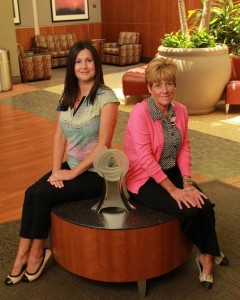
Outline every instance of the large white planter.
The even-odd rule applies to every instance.
[[[217,103],[220,99],[226,84],[229,80],[231,71],[231,64],[228,52],[228,47],[225,45],[219,45],[213,48],[198,48],[193,49],[173,48],[161,46],[158,49],[158,57],[167,57],[172,59],[178,66],[178,73],[176,94],[174,99],[186,105],[189,113],[193,115],[200,114],[205,114],[213,112],[216,108]]]

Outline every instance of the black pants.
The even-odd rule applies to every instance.
[[[129,192],[132,199],[146,206],[166,213],[179,219],[180,225],[183,231],[190,240],[197,246],[201,253],[214,255],[215,256],[220,256],[220,252],[215,227],[215,215],[213,207],[216,206],[209,201],[207,198],[202,208],[193,207],[187,208],[184,204],[182,210],[178,207],[177,203],[165,189],[161,185],[156,183],[151,177],[139,190],[138,194],[134,194]],[[183,181],[179,169],[176,167],[165,171],[166,174],[171,181],[179,188],[183,188]]]
[[[51,174],[50,172],[44,176],[34,184],[27,189],[25,193],[25,197],[23,207],[20,232],[20,236],[24,238],[35,239],[45,239],[48,237],[51,220],[51,210],[53,206],[67,202],[78,201],[100,196],[103,191],[104,183],[103,178],[99,176],[96,172],[91,172],[87,171],[72,180],[64,181],[64,188],[57,188],[51,185],[47,180]],[[68,163],[63,163],[62,168],[69,169]]]

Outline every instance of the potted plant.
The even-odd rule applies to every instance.
[[[186,105],[190,114],[204,114],[209,113],[215,110],[217,104],[230,77],[231,69],[231,64],[228,53],[228,48],[226,44],[217,44],[214,37],[209,31],[212,0],[203,0],[202,18],[199,26],[192,26],[189,30],[186,16],[184,0],[178,0],[179,14],[181,27],[181,31],[174,33],[166,34],[164,39],[161,39],[162,44],[158,49],[158,56],[171,58],[178,66],[179,73],[177,81],[177,89],[175,98]]]
[[[218,0],[216,1],[212,1],[212,4],[210,8],[210,18],[208,26],[209,26],[209,32],[215,39],[216,43],[223,43],[227,45],[229,49],[229,53],[232,55],[239,55],[240,47],[240,0],[231,1],[233,0]],[[188,19],[195,27],[199,22],[200,18],[202,18],[203,14],[203,10],[201,9],[188,10]]]

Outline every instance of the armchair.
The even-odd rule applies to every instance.
[[[240,104],[240,56],[232,56],[231,59],[232,66],[232,70],[230,80],[228,83],[226,87],[225,96],[225,111],[228,115],[230,104]]]
[[[102,63],[108,64],[112,64],[122,66],[127,65],[136,64],[140,62],[141,50],[141,44],[139,43],[140,33],[136,32],[120,32],[118,42],[104,43],[103,42],[102,53]]]
[[[51,58],[50,54],[34,54],[33,52],[29,51],[24,51],[21,45],[17,43],[17,47],[19,62],[20,70],[22,82],[26,83],[27,82],[37,80],[50,79],[52,74],[51,63]]]

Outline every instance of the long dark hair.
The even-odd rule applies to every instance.
[[[87,49],[91,52],[94,61],[95,69],[94,83],[88,96],[88,101],[93,104],[99,86],[104,86],[104,81],[102,67],[99,55],[96,49],[90,41],[77,41],[72,47],[69,54],[68,59],[66,71],[64,89],[63,94],[60,101],[62,111],[66,111],[70,107],[72,108],[76,99],[77,99],[80,89],[77,78],[74,71],[76,58],[80,51]]]

